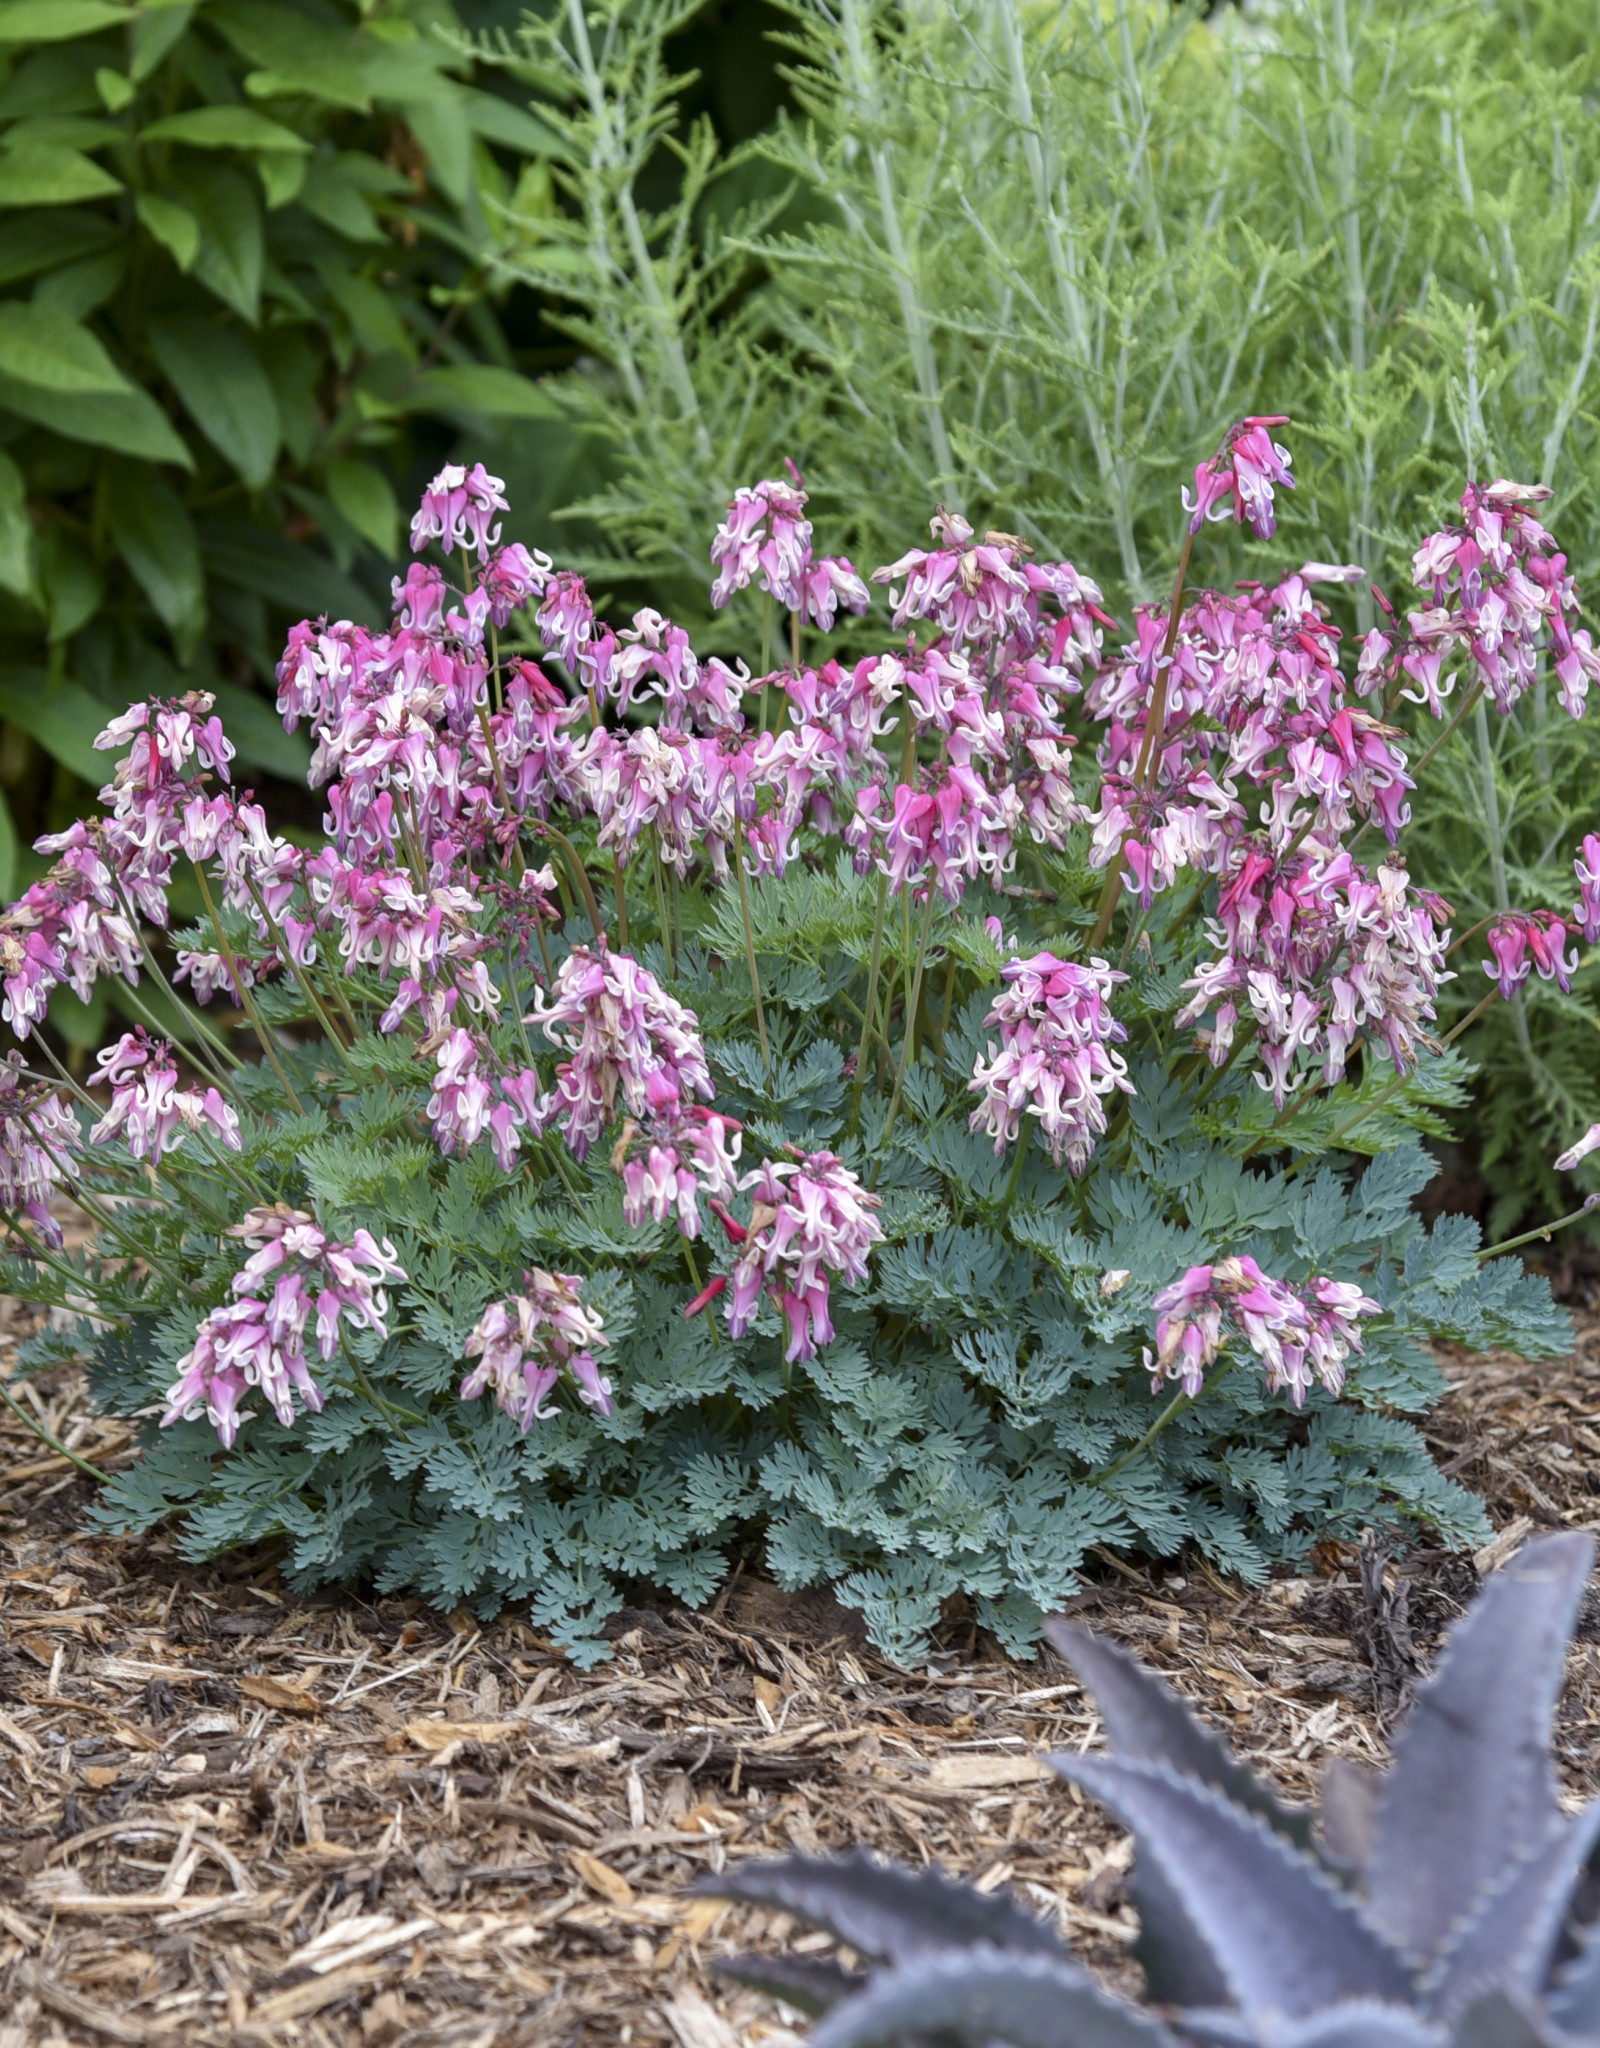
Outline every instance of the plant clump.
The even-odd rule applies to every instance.
[[[1450,905],[1412,880],[1398,845],[1418,774],[1391,711],[1419,687],[1444,720],[1487,691],[1514,698],[1552,658],[1574,714],[1599,666],[1530,488],[1476,485],[1417,558],[1427,606],[1346,650],[1317,591],[1355,572],[1309,563],[1226,595],[1188,586],[1209,519],[1241,517],[1266,541],[1293,469],[1269,419],[1242,420],[1198,469],[1174,592],[1122,633],[1087,574],[941,508],[926,546],[871,574],[817,553],[799,473],[739,492],[713,545],[716,604],[753,587],[788,645],[759,675],[648,609],[608,624],[580,575],[503,536],[504,489],[480,464],[443,469],[423,496],[388,631],[319,617],[293,629],[278,672],[285,725],[309,725],[325,830],[301,846],[232,783],[232,746],[204,693],[133,705],[95,743],[117,757],[100,816],[40,842],[57,864],[0,918],[0,998],[23,1051],[5,1069],[6,1285],[62,1310],[30,1362],[88,1349],[96,1399],[142,1422],[140,1459],[104,1487],[101,1521],[126,1530],[174,1516],[193,1555],[279,1536],[297,1582],[361,1575],[450,1604],[517,1602],[582,1657],[631,1586],[703,1601],[748,1548],[787,1586],[833,1583],[892,1655],[912,1656],[955,1595],[1009,1646],[1027,1648],[1092,1545],[1203,1554],[1250,1577],[1380,1518],[1472,1541],[1481,1513],[1431,1462],[1412,1422],[1442,1388],[1426,1338],[1552,1351],[1566,1331],[1545,1290],[1453,1216],[1425,1230],[1412,1209],[1466,1070],[1433,1017],[1456,950]],[[43,1034],[53,992],[109,982],[136,1020],[82,1086]],[[846,661],[826,636],[888,584],[889,645]],[[66,1191],[96,1223],[93,1246],[66,1253],[48,1209]],[[1522,919],[1534,965],[1562,971],[1548,912]]]

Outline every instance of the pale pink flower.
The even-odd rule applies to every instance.
[[[764,1292],[788,1322],[787,1360],[806,1361],[834,1335],[829,1309],[829,1274],[837,1274],[858,1285],[867,1277],[867,1252],[884,1235],[874,1213],[882,1204],[835,1155],[823,1151],[805,1156],[798,1164],[766,1162],[741,1183],[754,1196],[749,1231],[742,1234],[727,1301],[727,1326],[736,1339],[748,1329]]]
[[[123,1034],[116,1044],[97,1055],[99,1078],[113,1088],[111,1105],[89,1132],[89,1142],[100,1146],[121,1134],[133,1158],[158,1163],[163,1156],[180,1148],[187,1133],[208,1127],[226,1148],[237,1151],[242,1146],[238,1116],[215,1086],[186,1090],[178,1088],[178,1068],[169,1042],[150,1039],[141,1027]]]
[[[580,1158],[621,1111],[637,1119],[674,1101],[686,1106],[696,1094],[710,1101],[714,1092],[695,1015],[665,992],[652,974],[627,954],[616,953],[604,945],[575,947],[559,967],[549,1003],[536,995],[536,1009],[529,1019],[570,1056],[557,1065],[555,1088],[541,1109],[541,1128],[560,1123],[573,1152]]]
[[[1553,1162],[1554,1171],[1562,1172],[1573,1171],[1580,1162],[1600,1148],[1600,1123],[1595,1123],[1571,1146],[1558,1155]]]
[[[1098,958],[1086,966],[1043,951],[1026,959],[1013,959],[1001,970],[1005,986],[984,1021],[1000,1030],[1000,1047],[989,1044],[977,1063],[968,1089],[983,1098],[969,1119],[970,1128],[993,1138],[997,1156],[1018,1137],[1024,1113],[1034,1117],[1054,1163],[1081,1177],[1106,1126],[1105,1100],[1116,1089],[1133,1094],[1125,1060],[1110,1048],[1128,1035],[1110,1010],[1111,989],[1128,978]]]
[[[382,1338],[388,1335],[384,1280],[406,1278],[387,1239],[381,1245],[365,1230],[357,1230],[348,1246],[331,1241],[309,1215],[281,1205],[253,1210],[227,1233],[257,1248],[232,1281],[233,1301],[210,1312],[197,1327],[193,1349],[178,1361],[177,1376],[167,1393],[162,1427],[206,1413],[225,1448],[231,1448],[248,1413],[241,1406],[251,1387],[258,1387],[286,1429],[295,1421],[297,1399],[307,1411],[320,1412],[326,1397],[310,1373],[306,1340],[314,1320],[318,1353],[325,1362],[339,1349],[342,1317]]]
[[[79,1174],[77,1159],[84,1141],[78,1120],[58,1094],[40,1085],[22,1086],[23,1057],[16,1051],[0,1059],[0,1210],[23,1213],[33,1224],[42,1242],[52,1249],[61,1249],[62,1233],[51,1212],[52,1197]]]
[[[681,1117],[672,1117],[660,1133],[648,1136],[643,1153],[630,1153],[623,1162],[624,1214],[629,1225],[640,1227],[647,1217],[660,1224],[675,1215],[681,1235],[693,1240],[701,1234],[699,1201],[726,1202],[737,1192],[742,1129],[735,1120],[693,1104]]]
[[[1581,929],[1586,942],[1592,944],[1600,939],[1600,834],[1590,833],[1582,840],[1579,854],[1574,864],[1580,887],[1580,897],[1572,912],[1572,922]]]
[[[718,572],[710,593],[713,606],[720,609],[753,581],[788,610],[800,611],[807,600],[803,578],[811,560],[811,524],[804,514],[807,498],[795,472],[795,483],[769,479],[737,490],[711,546],[711,561]]]
[[[1152,1371],[1152,1392],[1159,1391],[1164,1380],[1178,1380],[1191,1399],[1201,1393],[1205,1374],[1231,1338],[1242,1337],[1266,1367],[1268,1394],[1286,1390],[1295,1406],[1301,1405],[1315,1380],[1334,1395],[1341,1393],[1348,1357],[1363,1350],[1358,1319],[1381,1313],[1381,1306],[1353,1285],[1318,1276],[1299,1289],[1264,1274],[1254,1258],[1232,1257],[1190,1268],[1181,1279],[1155,1295],[1156,1346],[1143,1352],[1146,1367]]]
[[[533,1421],[549,1415],[542,1403],[565,1371],[583,1402],[605,1417],[611,1413],[612,1382],[601,1376],[593,1354],[609,1344],[601,1317],[581,1303],[581,1278],[535,1268],[523,1273],[524,1292],[487,1307],[463,1346],[466,1357],[480,1360],[460,1386],[463,1401],[491,1392],[497,1405],[526,1433]]]

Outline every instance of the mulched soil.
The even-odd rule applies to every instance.
[[[776,1917],[688,1895],[689,1883],[742,1857],[862,1846],[913,1862],[934,1858],[1053,1917],[1084,1959],[1130,1987],[1127,1838],[1035,1762],[1038,1748],[1094,1745],[1099,1724],[1067,1670],[1046,1651],[1030,1666],[1009,1661],[957,1619],[946,1648],[918,1673],[886,1665],[832,1599],[733,1582],[708,1614],[635,1609],[617,1618],[614,1662],[579,1674],[523,1623],[440,1616],[411,1601],[291,1597],[266,1553],[192,1568],[161,1539],[133,1546],[83,1534],[87,1486],[6,1414],[0,1441],[0,2048],[165,2041],[315,2048],[510,2048],[602,2042],[685,2048],[789,2048],[794,2016],[717,1978],[716,1957],[749,1946],[827,1947]],[[1439,1459],[1488,1500],[1499,1536],[1480,1558],[1326,1547],[1316,1576],[1251,1592],[1195,1564],[1143,1571],[1106,1559],[1073,1607],[1166,1674],[1291,1797],[1310,1798],[1331,1756],[1378,1762],[1411,1685],[1478,1581],[1538,1526],[1600,1527],[1600,1315],[1583,1313],[1577,1350],[1556,1366],[1450,1358],[1455,1389],[1429,1425]],[[1592,1595],[1571,1659],[1559,1754],[1573,1792],[1600,1784],[1600,1599]],[[53,1430],[101,1461],[119,1456],[117,1431],[83,1416],[80,1388],[62,1374],[21,1390]],[[0,1302],[0,1374],[22,1319]]]

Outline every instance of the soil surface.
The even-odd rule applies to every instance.
[[[0,1451],[0,2048],[163,2041],[317,2048],[525,2048],[599,2042],[670,2048],[785,2048],[799,2039],[794,2015],[716,1977],[717,1956],[756,1945],[821,1952],[826,1938],[687,1891],[737,1858],[861,1845],[913,1863],[932,1858],[1055,1919],[1082,1958],[1131,1988],[1127,1838],[1035,1761],[1041,1748],[1095,1745],[1099,1724],[1068,1670],[1047,1651],[1030,1665],[1008,1660],[960,1620],[922,1671],[888,1666],[831,1598],[735,1579],[705,1615],[657,1607],[617,1617],[614,1661],[580,1674],[524,1623],[440,1616],[411,1601],[292,1597],[266,1552],[194,1568],[163,1539],[130,1545],[84,1534],[89,1485],[4,1412]],[[1480,1557],[1325,1546],[1316,1576],[1251,1591],[1195,1563],[1141,1570],[1104,1558],[1073,1609],[1160,1669],[1288,1796],[1309,1800],[1331,1756],[1379,1762],[1410,1688],[1479,1581],[1538,1527],[1600,1527],[1600,1315],[1581,1313],[1575,1353],[1554,1365],[1449,1357],[1454,1390],[1428,1426],[1440,1463],[1485,1497],[1499,1535]],[[1571,1655],[1558,1751],[1574,1794],[1600,1783],[1600,1597],[1592,1596]],[[22,1387],[19,1398],[84,1454],[116,1461],[120,1432],[84,1416],[81,1387],[64,1374]],[[0,1377],[21,1322],[0,1303]]]

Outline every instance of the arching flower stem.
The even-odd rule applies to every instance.
[[[34,1436],[54,1454],[61,1457],[83,1474],[102,1484],[108,1484],[110,1477],[108,1473],[71,1449],[19,1403],[4,1384],[0,1381],[0,1399]]]
[[[903,1091],[905,1077],[912,1053],[927,950],[936,899],[936,891],[930,876],[928,883],[927,896],[907,999],[904,1007],[902,1044],[887,1118],[879,1142],[870,1184],[875,1187],[878,1168],[887,1152],[889,1139],[893,1131]]]
[[[244,980],[221,922],[203,868],[199,862],[191,862],[207,912],[235,989],[265,1055],[297,1114],[305,1114],[304,1105],[290,1080]]]
[[[849,1127],[852,1133],[858,1128],[865,1078],[867,1056],[870,1044],[881,968],[887,896],[887,877],[880,869],[865,1003],[862,1018],[862,1030],[858,1046]]]
[[[752,916],[742,847],[736,846],[734,851],[739,890],[747,962],[758,1034],[764,1069],[770,1072],[771,1060],[754,940]]]

